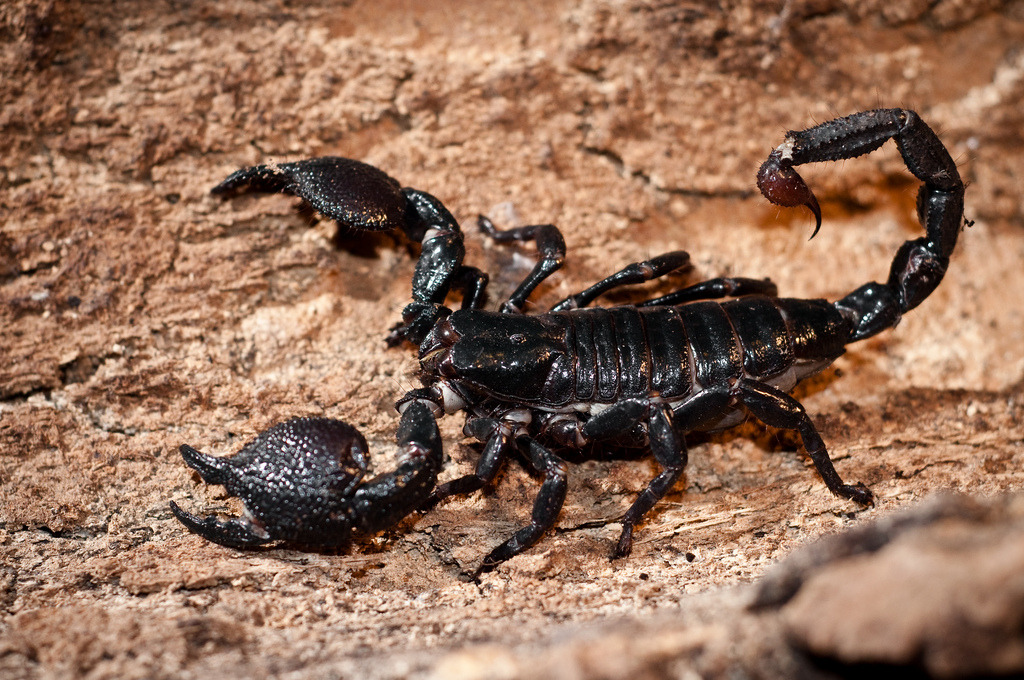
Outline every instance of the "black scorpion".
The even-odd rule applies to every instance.
[[[363,481],[368,469],[365,439],[347,423],[328,419],[293,419],[266,430],[234,457],[216,458],[181,445],[182,457],[207,483],[220,484],[243,501],[246,516],[227,520],[192,515],[171,502],[173,513],[194,533],[225,546],[248,547],[274,541],[317,546],[338,546],[354,533],[375,533],[452,495],[472,493],[493,481],[505,460],[517,451],[543,479],[529,522],[483,558],[478,575],[529,548],[555,523],[566,494],[567,464],[556,452],[595,444],[647,446],[662,469],[617,521],[623,528],[613,556],[630,553],[634,528],[678,480],[687,462],[684,432],[731,427],[750,414],[771,427],[795,430],[830,492],[866,506],[874,499],[866,486],[841,480],[811,419],[788,390],[838,359],[847,344],[895,327],[904,313],[920,304],[941,282],[963,223],[964,187],[954,161],[934,132],[911,110],[889,109],[861,112],[789,134],[761,166],[757,183],[765,197],[779,206],[807,206],[821,225],[818,203],[794,166],[863,156],[893,138],[910,172],[924,183],[917,196],[917,214],[927,234],[898,248],[886,283],[869,282],[835,302],[778,297],[771,281],[740,278],[715,278],[633,305],[588,309],[597,297],[615,288],[657,278],[687,265],[688,255],[680,250],[629,266],[535,316],[521,313],[531,291],[563,264],[566,244],[554,225],[535,225],[500,231],[481,216],[480,228],[496,241],[533,241],[542,257],[498,311],[483,311],[487,275],[463,263],[463,236],[455,219],[436,197],[401,185],[375,167],[343,158],[322,158],[238,170],[212,192],[229,195],[243,189],[294,194],[343,227],[359,230],[396,230],[423,244],[411,287],[413,299],[388,339],[418,344],[423,386],[401,397],[397,469]],[[442,446],[435,418],[460,411],[466,412],[465,433],[483,444],[475,472],[435,486],[442,463]],[[464,296],[461,310],[451,311],[444,303],[453,288]]]

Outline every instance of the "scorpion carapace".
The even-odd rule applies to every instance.
[[[886,283],[868,283],[835,302],[779,298],[771,281],[741,278],[711,279],[638,304],[605,308],[588,306],[606,291],[660,277],[688,265],[688,255],[680,250],[628,266],[539,314],[522,313],[530,293],[563,264],[566,244],[552,224],[499,230],[481,216],[480,229],[496,241],[534,241],[540,256],[534,268],[497,311],[482,310],[487,274],[464,263],[463,234],[449,211],[434,196],[401,185],[377,168],[342,158],[323,158],[240,170],[212,191],[229,194],[241,189],[293,193],[349,230],[399,230],[423,245],[412,282],[412,301],[387,340],[418,344],[423,386],[399,398],[399,463],[394,471],[366,480],[365,440],[354,428],[333,419],[297,419],[272,427],[231,459],[214,458],[182,445],[184,460],[208,481],[243,499],[247,516],[225,521],[212,516],[201,519],[172,504],[173,512],[190,530],[214,542],[241,548],[276,541],[310,545],[338,545],[354,532],[371,533],[393,526],[415,510],[425,511],[449,496],[474,492],[493,481],[505,460],[518,451],[542,480],[529,522],[483,558],[478,574],[529,548],[555,523],[566,494],[567,465],[557,451],[600,445],[645,445],[662,469],[622,515],[612,520],[623,527],[614,557],[630,553],[634,528],[677,481],[687,461],[684,433],[730,427],[750,415],[773,427],[795,430],[830,492],[865,506],[873,501],[867,487],[842,481],[817,431],[801,404],[787,394],[800,380],[829,366],[849,344],[891,327],[932,292],[943,277],[963,222],[964,187],[952,158],[933,131],[912,110],[888,109],[862,112],[788,134],[760,168],[757,185],[769,200],[783,206],[807,205],[821,224],[817,200],[794,168],[805,163],[855,158],[894,139],[909,170],[922,182],[916,209],[926,234],[899,247]],[[475,472],[436,486],[443,453],[435,418],[461,411],[466,413],[464,432],[482,444]],[[462,293],[462,309],[453,311],[444,304],[452,289]]]

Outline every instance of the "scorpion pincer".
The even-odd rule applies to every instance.
[[[904,313],[920,304],[940,284],[963,223],[964,186],[953,159],[931,128],[913,110],[889,109],[861,112],[788,134],[759,169],[758,186],[768,200],[782,206],[807,206],[821,225],[818,201],[794,168],[805,163],[857,158],[893,138],[909,171],[921,181],[916,210],[926,234],[899,247],[886,282],[869,282],[836,301],[779,298],[770,280],[716,277],[631,306],[589,307],[596,298],[615,288],[651,280],[688,265],[688,255],[680,250],[630,265],[534,316],[522,312],[530,293],[565,261],[565,243],[556,226],[534,225],[499,231],[483,216],[479,228],[496,241],[533,241],[540,255],[534,268],[496,312],[483,309],[488,276],[464,263],[463,234],[449,211],[431,194],[402,186],[380,170],[353,160],[329,157],[238,170],[212,190],[219,195],[245,190],[292,193],[347,230],[397,230],[423,245],[412,281],[412,299],[387,341],[418,344],[422,384],[397,400],[399,461],[395,470],[364,480],[368,468],[365,439],[354,428],[336,419],[293,419],[268,429],[232,458],[215,458],[181,445],[184,460],[208,483],[221,485],[244,501],[245,517],[226,520],[196,517],[172,503],[173,512],[193,533],[226,546],[247,547],[274,541],[313,546],[343,545],[353,532],[367,534],[392,527],[412,512],[426,510],[448,496],[472,493],[493,481],[506,459],[518,452],[542,479],[529,522],[482,558],[477,575],[530,548],[555,522],[566,495],[567,464],[557,452],[596,445],[648,447],[662,470],[615,522],[623,527],[613,557],[629,555],[635,527],[677,481],[687,463],[685,432],[731,427],[750,415],[772,427],[795,430],[829,491],[864,506],[874,499],[867,486],[843,482],[806,410],[788,392],[800,381],[832,364],[848,345],[896,326]],[[460,411],[466,414],[464,433],[482,443],[475,471],[437,486],[443,450],[435,418]],[[444,304],[451,291],[462,293],[462,308],[453,311]]]

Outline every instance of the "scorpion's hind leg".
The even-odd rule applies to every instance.
[[[870,505],[873,501],[872,492],[863,484],[845,484],[836,471],[822,439],[802,405],[793,397],[767,384],[742,378],[736,385],[740,402],[758,419],[769,426],[798,431],[806,450],[829,491],[839,496],[850,499],[862,505]]]

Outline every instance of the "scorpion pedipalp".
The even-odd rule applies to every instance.
[[[337,157],[322,157],[303,161],[255,166],[236,171],[211,190],[214,195],[228,195],[247,190],[263,193],[284,193],[300,197],[316,210],[346,228],[367,231],[383,231],[404,229],[406,214],[406,202],[398,182],[377,168],[359,161]]]
[[[363,481],[369,469],[366,440],[357,430],[343,421],[323,418],[295,418],[268,428],[233,457],[211,457],[183,444],[180,448],[183,458],[207,483],[223,485],[230,496],[240,497],[246,512],[243,517],[222,520],[214,516],[198,517],[171,503],[172,512],[189,530],[213,542],[230,547],[253,547],[274,541],[330,547],[346,544],[353,532],[372,533],[392,526],[420,506],[433,488],[440,465],[441,445],[433,415],[422,403],[411,402],[406,409],[398,431],[399,463],[394,471]]]
[[[463,235],[457,222],[440,200],[425,192],[401,186],[397,181],[376,167],[355,160],[339,157],[320,157],[293,162],[253,166],[236,171],[211,190],[212,194],[228,196],[246,190],[267,193],[285,193],[299,197],[324,216],[339,223],[339,231],[389,231],[403,233],[410,241],[421,243],[421,252],[413,278],[413,299],[403,311],[403,320],[393,328],[387,339],[388,345],[397,345],[407,341],[418,344],[437,321],[448,314],[443,302],[453,288],[463,290],[467,306],[474,300],[482,300],[488,277],[475,268],[463,266],[464,250]]]

